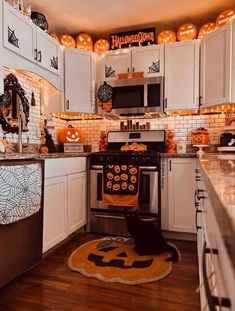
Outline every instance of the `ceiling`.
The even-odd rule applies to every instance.
[[[204,23],[210,21],[214,21],[220,12],[226,9],[234,8],[234,0],[115,0],[39,0],[24,0],[24,6],[31,5],[33,11],[39,11],[45,15],[49,24],[49,32],[56,32],[57,34],[66,33],[75,35],[80,32],[84,31],[89,33],[95,38],[102,37],[108,37],[110,33],[118,31],[123,31],[143,28],[151,26],[156,27],[157,32],[167,28],[175,30],[183,23],[189,22],[193,22],[199,27]]]

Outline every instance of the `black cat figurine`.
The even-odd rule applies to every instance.
[[[157,225],[157,221],[146,221],[139,218],[138,211],[131,212],[127,210],[125,212],[125,217],[129,233],[135,242],[135,246],[134,250],[140,255],[149,255],[160,254],[164,252],[169,252],[172,256],[165,260],[167,261],[177,262],[179,259],[179,254],[176,248],[171,244],[165,241],[160,228]]]

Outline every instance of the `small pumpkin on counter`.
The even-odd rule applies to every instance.
[[[44,154],[49,152],[49,150],[47,146],[46,145],[42,145],[39,149],[39,152]]]
[[[69,124],[68,128],[64,128],[60,130],[59,137],[60,142],[63,143],[81,143],[82,139],[81,131],[77,128],[75,128],[70,125]]]

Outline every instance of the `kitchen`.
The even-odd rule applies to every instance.
[[[198,29],[207,22],[216,21],[221,12],[230,9],[234,17],[234,1],[216,1],[213,7],[208,1],[200,1],[200,9],[191,1],[177,1],[169,7],[161,1],[136,2],[135,9],[131,1],[126,1],[104,9],[108,4],[106,0],[89,3],[93,11],[84,4],[72,1],[69,13],[61,0],[57,5],[58,17],[49,1],[33,1],[0,1],[0,18],[3,26],[0,37],[0,93],[5,95],[1,97],[0,130],[0,209],[1,213],[0,238],[1,265],[0,276],[0,310],[139,310],[145,308],[149,310],[234,310],[234,164],[235,42],[235,26],[229,14],[227,24],[198,39],[197,32],[192,25],[196,24]],[[119,237],[114,242],[120,245],[127,238],[126,211],[131,214],[132,202],[128,206],[127,198],[138,201],[138,221],[158,225],[164,236],[180,253],[181,260],[168,267],[166,272],[151,282],[136,280],[136,286],[127,285],[129,281],[115,282],[88,277],[72,267],[76,249],[97,240],[108,236]],[[126,166],[137,167],[138,196],[120,196],[118,205],[109,203],[117,197],[103,190],[104,170],[109,169],[107,177],[119,179],[120,170],[125,175]],[[193,22],[189,29],[176,35],[168,32],[166,38],[159,35],[166,29],[178,30],[182,24]],[[136,48],[123,41],[124,31],[129,39],[147,38],[147,43],[138,42]],[[127,12],[134,8],[137,13],[127,19],[120,13],[127,4]],[[29,17],[32,9],[45,14],[38,14],[34,25]],[[157,6],[161,18],[150,13]],[[141,37],[129,33],[137,30],[146,35]],[[105,45],[95,44],[100,38],[106,38]],[[150,239],[146,238],[145,245],[155,241],[152,234]],[[113,36],[118,45],[111,50]],[[121,185],[124,192],[127,186],[124,181]],[[75,18],[72,25],[69,14]],[[220,20],[224,23],[225,16],[220,16]],[[81,24],[75,22],[79,15]],[[38,26],[47,29],[49,23],[48,33]]]

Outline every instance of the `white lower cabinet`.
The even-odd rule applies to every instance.
[[[45,252],[65,239],[69,235],[86,224],[86,206],[87,202],[86,197],[87,197],[86,186],[87,179],[86,166],[86,158],[80,157],[76,158],[50,159],[45,160],[45,173],[44,196],[44,212],[43,235],[43,252]]]
[[[188,233],[195,233],[195,220],[194,199],[195,181],[194,174],[196,166],[196,158],[173,158],[168,160],[168,209],[169,225],[168,230],[172,231]]]

